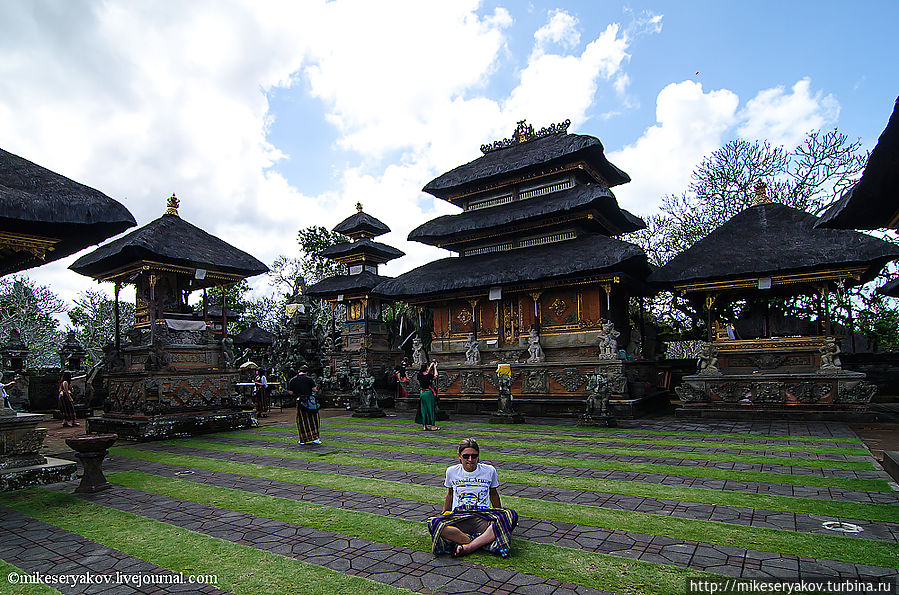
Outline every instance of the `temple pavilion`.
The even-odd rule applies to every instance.
[[[99,191],[74,181],[0,148],[0,276],[51,262],[98,243],[136,225],[134,218],[123,205]]]
[[[102,246],[77,260],[70,268],[78,273],[115,284],[117,312],[119,290],[124,283],[134,285],[136,294],[135,326],[128,334],[128,344],[121,344],[116,320],[116,349],[103,360],[109,392],[102,417],[89,419],[87,430],[91,433],[114,432],[127,439],[148,440],[250,426],[253,422],[251,412],[242,410],[234,387],[238,377],[231,338],[217,339],[210,325],[188,305],[189,294],[217,285],[222,289],[245,278],[267,272],[267,267],[257,259],[182,219],[178,214],[179,200],[172,195],[163,216],[132,232]]]
[[[861,179],[821,216],[817,226],[838,229],[863,229],[872,230],[884,228],[899,230],[899,98],[897,98],[892,114],[887,125],[870,155]]]
[[[443,364],[438,386],[442,408],[464,412],[496,410],[496,363],[512,363],[516,411],[535,415],[582,414],[587,376],[598,370],[607,375],[618,397],[627,397],[630,391],[643,393],[651,371],[646,362],[627,361],[626,348],[639,360],[639,338],[633,334],[628,312],[629,298],[650,293],[644,281],[650,271],[643,249],[616,237],[646,227],[643,221],[619,207],[611,188],[630,181],[628,175],[606,159],[602,143],[596,137],[568,133],[569,121],[536,131],[522,120],[511,138],[480,147],[483,155],[430,181],[422,190],[463,209],[460,213],[438,217],[411,231],[408,239],[440,247],[458,254],[426,264],[378,286],[376,290],[433,312],[433,332],[428,355]]]
[[[99,191],[58,174],[16,155],[0,149],[0,276],[39,266],[67,256],[119,233],[136,224],[134,218],[123,205]],[[42,456],[41,449],[48,429],[36,427],[51,417],[45,414],[19,413],[0,404],[0,491],[4,491],[70,480],[75,477],[76,467],[74,462]],[[13,327],[2,350],[4,384],[18,378],[14,387],[8,387],[9,394],[21,403],[27,402],[29,381],[26,362],[28,350],[18,330]]]
[[[677,256],[652,275],[651,280],[679,293],[708,315],[709,341],[700,357],[700,370],[675,389],[684,406],[680,413],[710,416],[755,416],[763,413],[808,419],[812,416],[842,418],[851,413],[864,413],[876,387],[864,382],[864,374],[842,370],[839,358],[839,335],[835,335],[830,317],[832,293],[872,280],[889,261],[899,258],[898,246],[859,232],[816,228],[819,218],[804,211],[768,201],[763,183],[757,184],[755,202]],[[816,320],[807,320],[805,325],[786,325],[776,306],[778,299],[807,295],[818,308]],[[749,320],[725,320],[720,317],[728,305],[745,300]]]
[[[361,203],[356,203],[357,212],[336,225],[332,230],[349,237],[352,241],[329,246],[320,254],[348,268],[348,274],[330,277],[308,287],[304,295],[326,300],[330,304],[332,315],[331,339],[326,347],[332,373],[356,376],[363,363],[382,389],[386,375],[401,359],[401,352],[389,346],[386,327],[382,317],[383,307],[391,302],[374,288],[391,278],[377,274],[380,265],[405,255],[401,250],[371,239],[390,232],[390,228],[378,219],[364,212]],[[336,321],[341,309],[345,312],[345,320]]]

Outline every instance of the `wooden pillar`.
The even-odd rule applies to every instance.
[[[150,335],[150,344],[152,345],[155,341],[156,310],[155,286],[157,279],[155,273],[149,273],[149,298]]]
[[[226,299],[226,288],[225,284],[220,285],[222,297],[221,303],[222,311],[222,340],[224,340],[227,335],[227,322]]]
[[[640,319],[639,317],[640,329],[640,354],[643,359],[645,359],[645,335],[644,298],[641,294],[638,299],[639,305],[639,311]]]
[[[121,287],[121,283],[117,280],[114,284],[114,321],[115,325],[114,334],[114,342],[116,351],[118,354],[121,350],[120,327],[120,313],[119,294]]]
[[[708,342],[712,343],[714,339],[712,327],[712,320],[711,309],[715,301],[715,296],[712,294],[708,294],[705,301],[707,310],[707,330]]]
[[[204,322],[208,324],[208,304],[207,289],[205,286],[202,290],[203,294],[203,318]]]
[[[829,299],[829,286],[823,285],[822,292],[824,297],[825,317],[826,330],[825,334],[828,336],[832,336],[833,333],[831,321]]]

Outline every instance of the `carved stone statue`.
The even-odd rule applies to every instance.
[[[230,337],[225,337],[222,341],[222,356],[225,369],[233,369],[235,366],[235,358],[233,348],[233,339]]]
[[[491,415],[490,423],[501,423],[505,424],[524,423],[524,416],[514,411],[512,399],[511,388],[513,381],[510,368],[507,364],[500,363],[497,368],[495,385],[498,391],[498,408],[496,412]]]
[[[473,334],[469,334],[466,344],[466,362],[470,364],[480,364],[481,358],[479,348],[479,343],[475,338]]]
[[[712,343],[704,342],[698,356],[698,374],[704,376],[720,376],[721,373],[718,367],[717,349]]]
[[[357,393],[359,397],[360,408],[369,409],[377,406],[375,394],[373,387],[375,380],[369,373],[367,364],[363,362],[360,367],[359,375],[356,383]]]
[[[602,417],[608,416],[609,412],[609,402],[611,395],[611,389],[607,377],[601,373],[595,373],[588,376],[586,388],[590,393],[586,402],[586,416],[591,417],[601,416]]]
[[[826,337],[822,345],[819,349],[821,356],[821,361],[820,372],[841,370],[841,361],[839,355],[841,351],[839,344],[834,337]]]
[[[536,363],[545,362],[546,359],[545,354],[540,344],[540,338],[536,329],[531,329],[529,333],[528,342],[528,349],[529,357],[527,361],[529,363]]]
[[[326,337],[324,347],[324,353],[329,354],[334,351],[334,339],[329,333]]]
[[[417,368],[426,363],[425,356],[421,339],[417,336],[413,338],[413,365]]]
[[[621,334],[615,330],[614,325],[610,320],[602,319],[599,344],[599,355],[600,359],[616,359],[618,356],[618,344],[617,339]]]

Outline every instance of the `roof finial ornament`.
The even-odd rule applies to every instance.
[[[480,149],[484,154],[525,142],[553,134],[566,133],[571,123],[570,119],[566,119],[564,122],[552,124],[535,132],[533,126],[526,123],[526,120],[517,121],[517,125],[512,137],[482,145]]]
[[[760,179],[756,183],[754,187],[755,193],[755,197],[753,201],[752,206],[771,203],[772,202],[767,195],[767,183]]]
[[[356,206],[357,212],[361,213],[363,211],[363,207],[362,206],[361,201],[357,201]]]
[[[180,202],[173,192],[172,194],[167,200],[167,208],[164,214],[167,215],[173,215],[178,216],[178,209]]]

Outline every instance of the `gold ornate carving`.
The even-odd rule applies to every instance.
[[[768,198],[766,190],[767,190],[767,184],[761,179],[757,181],[754,187],[755,193],[755,197],[753,201],[752,206],[771,203],[772,201]]]
[[[357,201],[356,206],[357,212],[361,213],[363,210],[362,203]]]
[[[557,298],[547,308],[553,312],[560,319],[568,309],[570,305],[565,301],[560,298]]]
[[[178,198],[177,199],[174,193],[167,199],[167,206],[166,210],[164,214],[169,215],[173,215],[178,216],[178,209],[180,205],[180,202]]]
[[[763,278],[771,278],[773,286],[830,281],[838,282],[843,279],[852,279],[859,281],[867,267],[861,266],[859,267],[847,267],[833,268],[807,272],[788,273],[768,276]],[[684,295],[695,292],[702,292],[747,289],[758,289],[759,276],[733,280],[715,280],[675,284],[675,290]]]
[[[542,128],[535,132],[533,126],[526,123],[526,120],[519,121],[514,132],[512,137],[491,143],[482,145],[480,148],[483,154],[553,134],[561,133],[565,133],[570,125],[570,119],[566,119],[564,122],[551,124],[551,126]]]
[[[468,309],[463,308],[458,314],[456,318],[465,326],[467,326],[471,323],[473,319],[471,314]]]
[[[32,253],[36,257],[42,260],[46,258],[46,253],[54,250],[55,245],[60,239],[7,232],[0,232],[0,250],[25,251]]]

